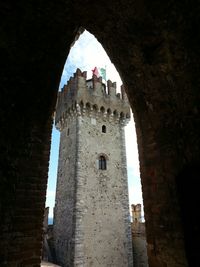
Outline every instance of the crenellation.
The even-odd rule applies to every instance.
[[[80,106],[79,114],[84,115],[88,108],[90,108],[90,116],[99,116],[103,115],[98,111],[102,108],[105,110],[104,117],[109,116],[113,117],[119,121],[118,114],[125,113],[128,123],[130,116],[130,110],[128,101],[126,96],[125,91],[122,91],[122,98],[120,93],[116,93],[116,82],[112,82],[108,79],[106,92],[106,85],[102,82],[102,78],[95,75],[94,74],[91,80],[87,80],[87,72],[82,72],[78,68],[73,77],[71,77],[67,83],[63,88],[58,94],[58,98],[56,110],[56,126],[61,118],[68,116],[67,113],[71,113],[74,109],[78,109],[76,103]],[[121,120],[125,118],[120,117]]]
[[[123,100],[127,102],[128,102],[128,99],[127,94],[126,94],[124,85],[122,84],[120,88],[121,90],[121,95]]]
[[[94,76],[93,74],[92,81],[93,86],[90,91],[91,95],[101,97],[106,95],[105,85],[102,83],[102,79],[101,77],[97,78],[95,74]]]
[[[112,83],[111,80],[109,80],[107,81],[108,95],[111,97],[116,97],[116,83]]]
[[[83,74],[79,68],[77,68],[76,73],[75,71],[74,77],[82,77],[83,75]]]

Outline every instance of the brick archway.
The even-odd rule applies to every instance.
[[[59,3],[53,1],[43,2],[33,6],[22,1],[15,4],[1,4],[3,22],[2,26],[1,59],[2,64],[1,75],[1,126],[0,141],[2,154],[0,158],[1,170],[0,193],[1,203],[1,266],[39,266],[40,258],[43,211],[45,201],[52,117],[60,75],[71,44],[76,38],[80,26],[87,28],[101,42],[110,58],[117,68],[124,83],[135,118],[139,149],[141,174],[146,221],[149,263],[150,267],[172,266],[187,266],[185,257],[184,238],[182,227],[193,227],[182,221],[180,214],[180,200],[177,196],[176,178],[183,169],[193,162],[199,160],[199,112],[198,108],[199,98],[199,28],[198,6],[172,1],[170,6],[166,3],[156,3],[120,1],[111,4],[106,1],[96,2],[86,2],[83,7],[82,1]],[[193,251],[197,248],[197,244],[192,243]],[[197,266],[195,260],[189,265]],[[194,203],[193,212],[198,204]]]

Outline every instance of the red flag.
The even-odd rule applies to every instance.
[[[92,71],[94,76],[95,74],[98,78],[99,77],[99,73],[97,67],[95,67]]]

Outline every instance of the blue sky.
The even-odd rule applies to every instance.
[[[109,79],[113,82],[117,82],[117,91],[120,92],[120,87],[122,82],[118,73],[115,67],[111,62],[105,51],[102,46],[97,40],[94,36],[87,31],[84,31],[71,49],[64,67],[59,87],[59,91],[65,83],[66,84],[69,78],[73,75],[77,68],[79,68],[83,71],[87,71],[87,77],[89,80],[92,76],[92,70],[95,66],[98,68],[106,68],[106,73],[107,79]],[[139,169],[138,154],[137,145],[134,122],[132,117],[130,122],[125,128],[126,147],[127,163],[128,176],[129,194],[129,205],[133,204],[142,203],[142,196]],[[57,175],[58,154],[59,148],[59,139],[60,135],[58,131],[53,126],[52,136],[52,140],[50,157],[49,174],[47,191],[46,206],[50,208],[49,213],[49,217],[53,217],[53,210],[55,198],[56,183]]]

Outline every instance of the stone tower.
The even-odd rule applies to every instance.
[[[86,73],[77,69],[76,73],[70,79],[58,95],[56,111],[56,127],[61,131],[56,198],[54,213],[54,238],[57,263],[64,267],[80,266],[89,267],[132,267],[132,252],[131,231],[129,217],[127,174],[124,127],[130,119],[130,107],[123,86],[121,88],[121,94],[116,94],[116,83],[107,82],[107,89],[101,78],[97,78],[94,74],[93,79],[87,80]]]
[[[137,205],[132,204],[131,206],[132,212],[132,218],[133,222],[142,222],[141,208],[141,204],[135,204]]]

